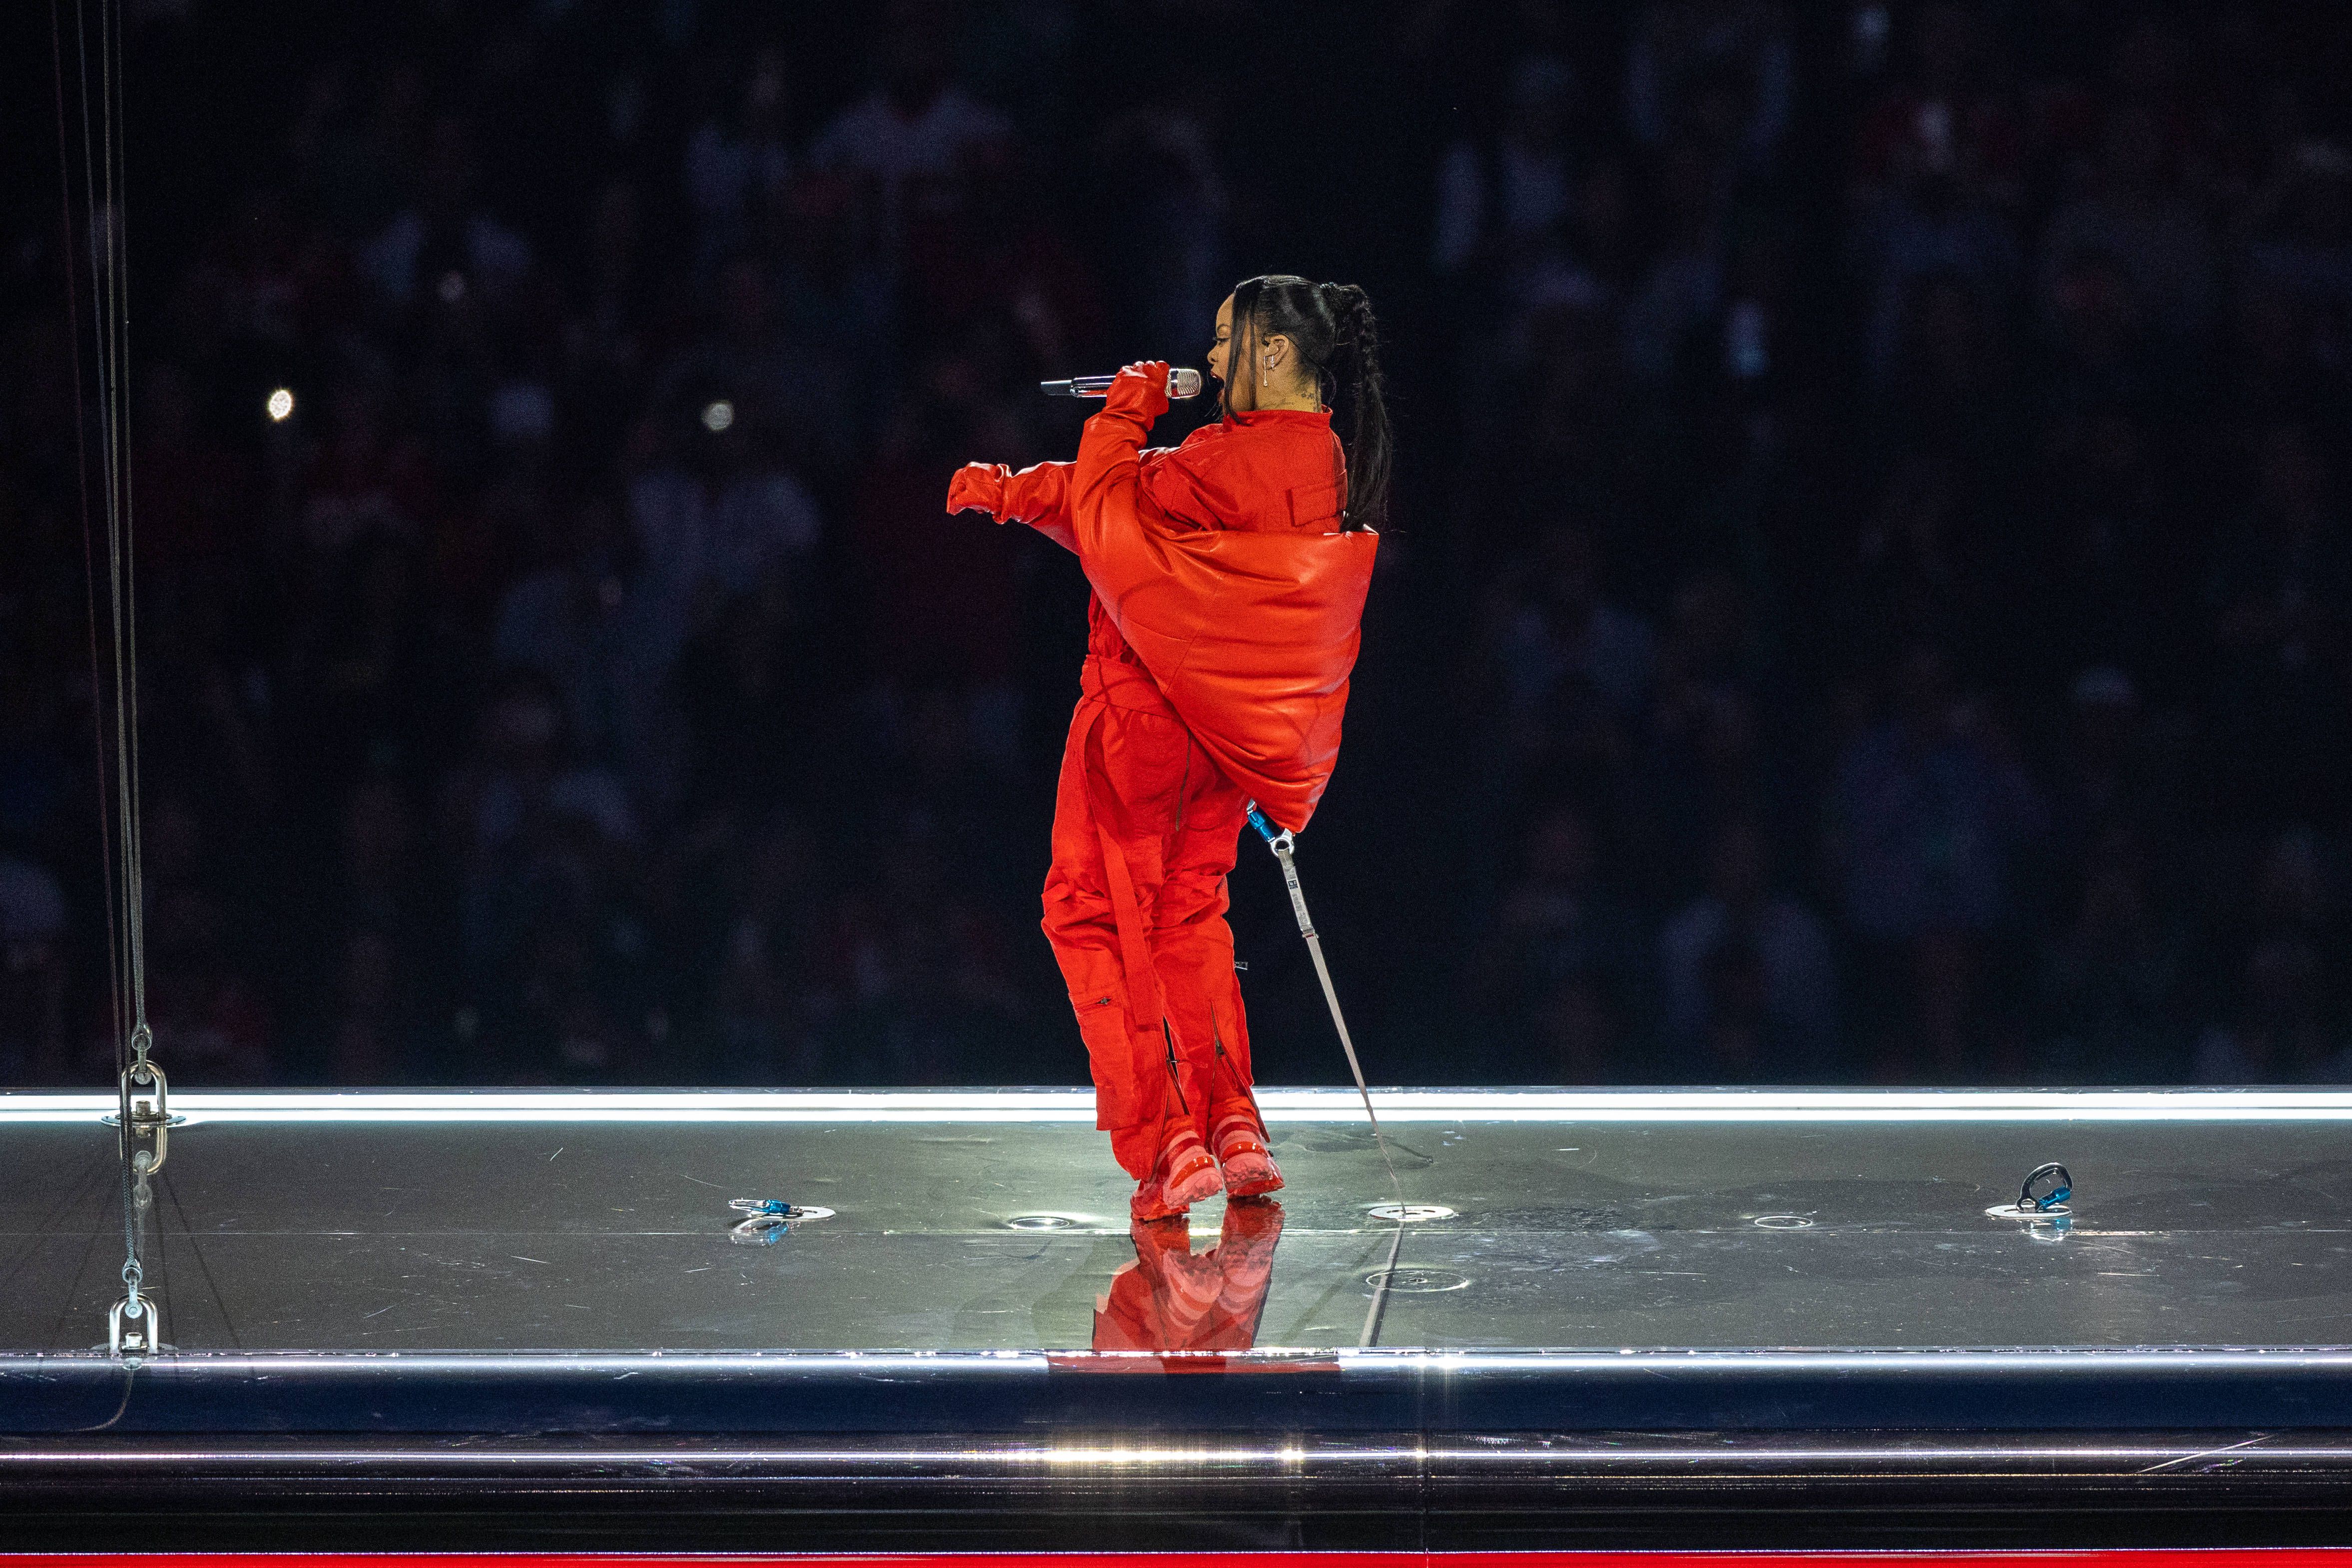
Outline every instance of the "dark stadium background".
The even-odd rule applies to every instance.
[[[1033,385],[1151,355],[1198,363],[1224,289],[1265,270],[1363,283],[1381,311],[1402,468],[1339,776],[1299,855],[1372,1078],[1380,1082],[2277,1082],[2346,1079],[2352,568],[2344,510],[2352,375],[2352,11],[2331,5],[1974,3],[890,4],[130,0],[126,112],[150,1008],[179,1084],[1082,1082],[1078,1040],[1035,920],[1054,760],[1076,685],[1084,584],[1048,542],[939,509],[955,463],[1069,456],[1079,414]],[[61,213],[47,7],[6,16],[0,389],[0,1083],[100,1084],[111,1075],[67,280],[89,275]],[[1343,1070],[1267,857],[1245,844],[1234,899],[1263,1078],[1338,1082]]]

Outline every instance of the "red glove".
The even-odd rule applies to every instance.
[[[1146,427],[1170,406],[1167,386],[1171,366],[1165,362],[1139,362],[1124,367],[1114,378],[1106,397],[1106,410],[1138,416]]]
[[[950,514],[970,510],[982,510],[993,517],[1000,516],[1003,503],[1003,488],[1007,470],[1001,465],[972,463],[961,468],[950,479],[945,508]]]

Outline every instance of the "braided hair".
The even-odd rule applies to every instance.
[[[1233,289],[1233,364],[1247,365],[1258,342],[1276,335],[1287,337],[1318,382],[1322,400],[1345,412],[1348,495],[1343,531],[1376,529],[1386,518],[1392,461],[1391,436],[1385,410],[1376,322],[1366,290],[1353,284],[1317,283],[1291,275],[1267,275],[1245,279]]]

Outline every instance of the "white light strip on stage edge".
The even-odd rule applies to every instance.
[[[1446,1089],[1373,1089],[1381,1118],[1400,1122],[1853,1123],[2239,1122],[2352,1121],[2352,1091],[2264,1089],[1902,1091]],[[851,1091],[778,1090],[283,1091],[173,1092],[171,1110],[190,1123],[355,1122],[654,1122],[867,1124],[879,1123],[1094,1122],[1093,1095],[1079,1089]],[[1271,1121],[1361,1123],[1363,1108],[1351,1089],[1260,1089],[1260,1103]],[[116,1108],[112,1095],[0,1092],[0,1124],[91,1121]]]

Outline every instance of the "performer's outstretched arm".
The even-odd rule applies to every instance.
[[[1071,524],[1072,462],[1044,462],[1016,472],[1001,464],[971,464],[959,470],[950,482],[946,510],[982,510],[1000,521],[1024,522],[1074,552],[1077,547]]]

